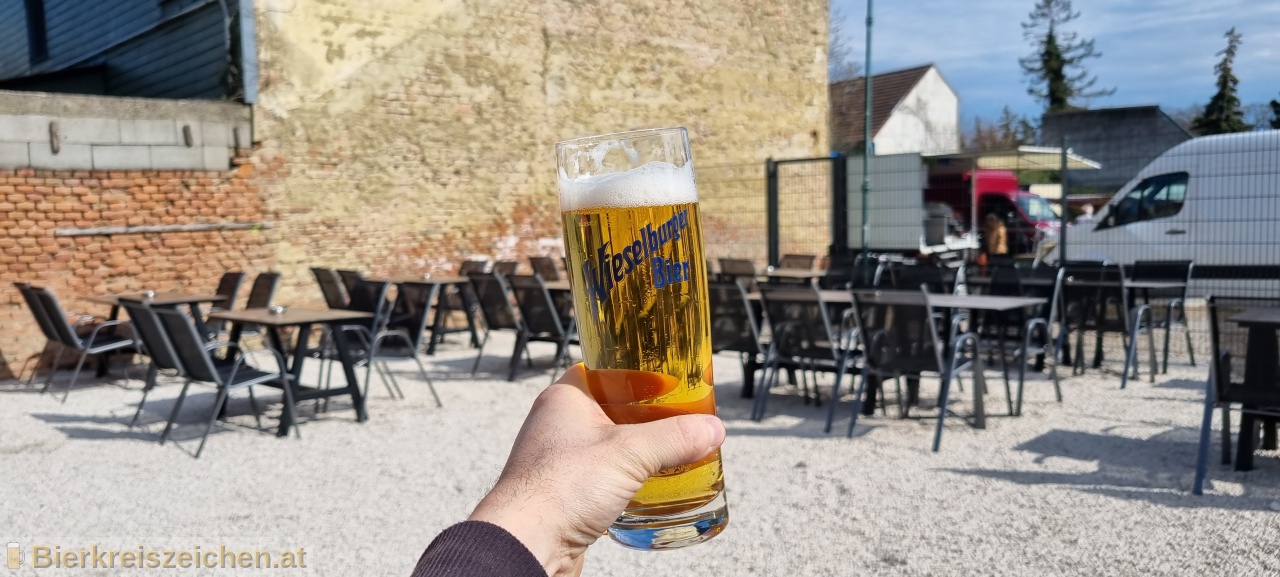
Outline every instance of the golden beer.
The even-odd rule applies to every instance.
[[[564,153],[561,149],[561,202],[569,276],[574,291],[577,322],[591,393],[607,415],[617,424],[635,424],[683,414],[715,414],[706,266],[695,185],[683,130],[638,132],[650,138],[681,138],[685,157],[680,165],[662,157],[642,163],[644,144],[629,149],[623,169],[566,180]],[[705,541],[721,531],[728,520],[719,450],[700,461],[661,471],[648,479],[609,533],[623,545],[648,549],[674,548]],[[626,133],[585,144],[588,158],[608,158],[608,147],[632,144]]]

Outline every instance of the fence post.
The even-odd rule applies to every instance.
[[[1060,183],[1060,226],[1057,250],[1059,255],[1058,262],[1059,266],[1066,262],[1066,248],[1069,217],[1069,203],[1068,199],[1069,189],[1068,169],[1069,161],[1067,143],[1067,138],[1064,133],[1061,139],[1060,146],[1060,168],[1061,174]]]
[[[831,235],[832,243],[829,249],[829,256],[842,255],[848,254],[848,197],[847,158],[841,153],[832,153],[831,162],[832,194],[831,205],[832,209],[831,226]]]
[[[776,266],[780,258],[779,203],[777,163],[769,157],[766,161],[766,195],[767,237],[768,266]]]

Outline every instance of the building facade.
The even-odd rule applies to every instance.
[[[872,137],[875,155],[918,153],[927,155],[959,152],[961,144],[958,96],[935,66],[929,65],[884,73],[872,76]],[[830,84],[832,150],[847,153],[858,153],[863,149],[865,108],[864,78]]]
[[[1110,197],[1154,159],[1170,148],[1194,137],[1156,106],[1142,106],[1049,113],[1042,116],[1040,137],[1043,145],[1056,147],[1064,144],[1077,154],[1101,163],[1100,170],[1071,171],[1070,194]]]
[[[678,125],[688,127],[697,165],[751,165],[767,159],[819,155],[827,151],[826,2],[704,1],[655,0],[634,6],[554,0],[367,0],[363,1],[245,0],[252,7],[252,53],[220,98],[243,102],[245,120],[231,109],[202,109],[194,101],[168,100],[152,115],[117,110],[111,98],[80,108],[47,104],[48,95],[12,95],[24,105],[0,111],[0,221],[14,223],[8,239],[0,239],[0,280],[48,284],[74,309],[101,313],[75,297],[137,289],[211,289],[222,269],[278,270],[284,274],[278,302],[296,304],[321,301],[308,267],[354,268],[384,274],[450,270],[472,254],[513,260],[562,250],[552,148],[562,138],[639,128]],[[21,372],[42,340],[14,290],[0,301],[0,377]],[[66,126],[100,128],[85,142],[51,142]],[[7,142],[5,126],[26,126],[23,138]],[[243,43],[232,39],[218,55],[226,62]],[[76,229],[76,236],[59,236],[58,229]]]

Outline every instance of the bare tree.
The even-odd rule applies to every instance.
[[[830,83],[846,81],[859,77],[862,73],[861,65],[857,62],[851,39],[848,32],[849,21],[842,9],[834,7],[830,10],[829,21],[828,56],[828,75]]]

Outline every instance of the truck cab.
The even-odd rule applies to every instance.
[[[988,214],[995,214],[1005,222],[1010,255],[1032,253],[1042,238],[1056,236],[1059,229],[1059,217],[1046,200],[1021,188],[1016,173],[1007,170],[977,169],[977,183],[971,183],[973,171],[956,172],[930,171],[924,200],[929,203],[945,203],[951,208],[966,229],[973,230],[975,226],[981,231],[983,221]],[[971,195],[976,190],[978,223],[972,223]]]

